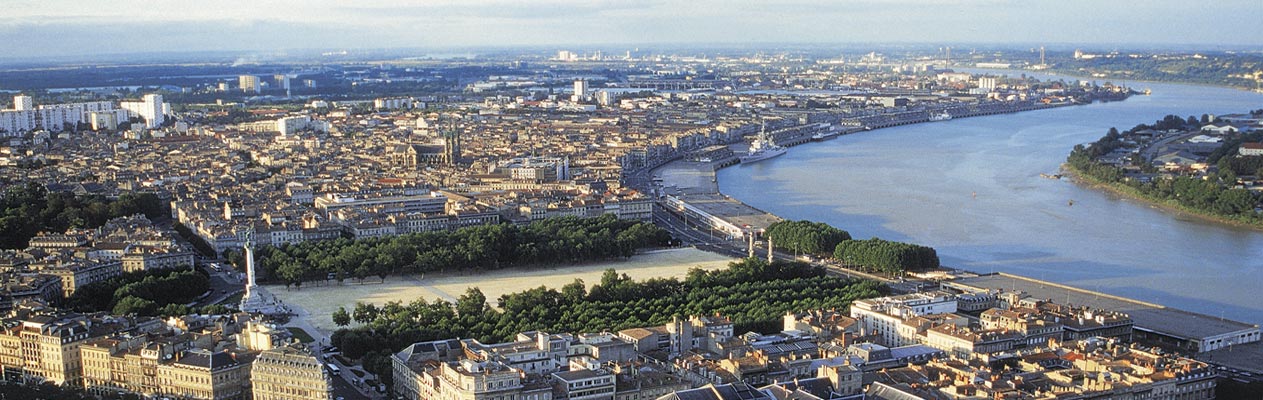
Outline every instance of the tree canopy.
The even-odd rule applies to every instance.
[[[834,257],[848,264],[859,265],[869,269],[892,274],[899,274],[909,270],[922,270],[938,268],[941,263],[934,248],[918,245],[872,238],[867,240],[849,240],[841,242],[835,248]]]
[[[108,311],[118,315],[134,314],[144,316],[187,314],[194,311],[182,305],[192,302],[210,289],[209,278],[202,272],[190,269],[166,270],[142,271],[128,273],[103,281],[95,282],[78,288],[67,301],[67,305],[78,311],[85,312]]]
[[[793,252],[826,256],[831,255],[839,242],[852,239],[850,234],[844,230],[838,229],[824,223],[802,220],[804,221],[781,221],[774,223],[767,228],[765,234],[773,242],[774,246],[787,249]]]
[[[260,280],[299,285],[306,281],[323,280],[331,275],[337,280],[352,279],[362,280],[374,276],[384,279],[389,274],[440,271],[471,271],[564,262],[574,262],[629,257],[638,249],[666,244],[670,238],[666,231],[651,224],[634,221],[621,220],[612,215],[593,218],[564,217],[540,220],[523,227],[507,224],[472,226],[453,231],[443,231],[401,235],[385,238],[341,239],[262,247],[255,253]]]
[[[0,196],[0,248],[11,249],[22,249],[27,247],[31,238],[43,231],[60,233],[72,228],[94,228],[103,226],[109,219],[141,213],[154,219],[164,214],[164,204],[153,193],[124,193],[115,201],[99,196],[77,196],[70,192],[50,192],[43,186],[34,182],[9,186]]]
[[[595,332],[664,324],[676,316],[721,314],[732,319],[737,331],[775,332],[780,330],[782,318],[786,312],[822,308],[844,309],[854,300],[879,296],[882,288],[878,282],[854,280],[828,275],[822,268],[795,262],[768,263],[758,259],[748,259],[731,263],[728,268],[714,271],[690,270],[684,280],[661,278],[636,281],[611,269],[585,293],[578,287],[582,282],[567,284],[561,291],[543,286],[496,298],[497,309],[477,304],[484,295],[476,289],[469,289],[455,304],[439,299],[430,302],[419,298],[407,304],[396,301],[379,306],[356,304],[356,310],[375,308],[373,318],[357,327],[339,329],[331,338],[347,357],[371,359],[386,356],[414,342],[453,338],[474,338],[490,343],[511,340],[519,332],[538,330],[549,332]]]

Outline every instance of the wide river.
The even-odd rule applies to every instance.
[[[1152,96],[1135,96],[1125,101],[928,123],[863,132],[828,141],[794,147],[785,157],[723,169],[718,175],[722,192],[783,218],[822,221],[849,231],[855,238],[877,237],[934,246],[945,265],[981,272],[1008,272],[1256,324],[1263,323],[1263,232],[1231,227],[1175,214],[1063,180],[1041,179],[1040,173],[1056,173],[1073,145],[1095,141],[1111,127],[1125,129],[1169,115],[1233,114],[1263,107],[1263,94],[1214,87],[1152,83],[1130,83],[1134,88],[1152,88]]]

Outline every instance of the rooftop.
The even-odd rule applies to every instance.
[[[1009,291],[1022,291],[1036,298],[1053,299],[1070,304],[1081,305],[1128,314],[1133,320],[1136,327],[1172,336],[1189,339],[1200,339],[1250,329],[1258,329],[1255,325],[1191,312],[1120,297],[1014,275],[1000,273],[992,275],[953,279],[953,283],[984,289],[995,289]]]

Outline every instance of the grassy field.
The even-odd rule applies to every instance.
[[[288,327],[286,328],[293,336],[293,337],[303,343],[312,343],[315,339],[311,335],[301,328],[295,327]]]
[[[420,297],[432,301],[439,299],[453,302],[470,287],[479,287],[493,306],[501,295],[541,286],[558,288],[579,278],[589,285],[599,281],[604,270],[612,268],[637,280],[659,277],[684,277],[689,269],[696,267],[708,270],[721,269],[735,259],[691,248],[656,251],[638,255],[626,260],[573,265],[563,265],[551,268],[507,269],[488,272],[475,275],[429,274],[422,276],[391,276],[383,284],[369,278],[363,285],[349,280],[341,286],[333,285],[287,290],[284,286],[276,285],[266,287],[270,292],[318,329],[329,333],[337,328],[332,322],[330,315],[340,307],[346,307],[349,312],[357,301],[381,304],[390,301],[410,302]]]

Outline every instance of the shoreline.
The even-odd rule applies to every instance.
[[[1229,85],[1183,81],[1161,81],[1137,79],[1113,76],[1109,77],[1094,77],[1065,73],[1057,70],[1035,71],[1007,68],[961,67],[971,69],[982,70],[1018,72],[1070,77],[1082,80],[1103,80],[1112,79],[1121,80],[1125,82],[1136,82],[1193,86],[1203,86],[1239,90],[1249,92],[1257,92],[1252,88],[1248,88]]]
[[[1196,210],[1177,204],[1173,204],[1166,200],[1155,199],[1151,197],[1137,192],[1130,187],[1119,184],[1103,182],[1085,174],[1068,163],[1061,163],[1060,170],[1075,183],[1089,189],[1103,191],[1117,196],[1121,198],[1135,201],[1177,216],[1185,216],[1195,218],[1202,221],[1263,232],[1263,224],[1256,224],[1239,221],[1233,219]]]

